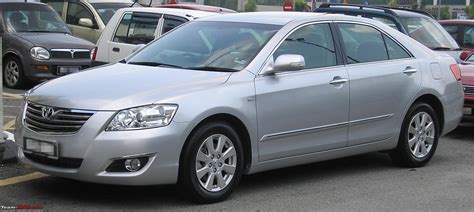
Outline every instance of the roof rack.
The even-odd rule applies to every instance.
[[[425,11],[417,10],[410,9],[406,8],[390,7],[385,6],[381,6],[381,7],[389,9],[392,9],[406,11],[413,12],[429,16],[429,17],[434,18],[433,15]]]
[[[395,16],[397,16],[395,12],[393,12],[390,8],[375,6],[364,5],[354,4],[350,4],[332,3],[322,3],[319,8],[330,8],[335,6],[338,7],[355,7],[361,10],[368,9],[373,9],[380,10],[388,14]]]

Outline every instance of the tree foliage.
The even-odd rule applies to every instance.
[[[255,12],[257,9],[257,4],[256,0],[248,0],[246,4],[244,6],[244,11],[247,12]]]

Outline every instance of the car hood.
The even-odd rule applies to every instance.
[[[91,49],[96,46],[92,43],[83,39],[76,37],[66,33],[38,33],[24,32],[15,33],[15,35],[25,40],[26,40],[36,46],[40,46],[48,49],[61,48],[82,48]]]
[[[231,73],[227,72],[221,72],[201,71],[181,69],[132,65],[117,63],[98,68],[84,71],[79,73],[67,75],[63,77],[52,80],[32,89],[28,95],[28,101],[44,105],[73,109],[94,110],[117,110],[160,102],[163,103],[178,103],[176,102],[164,102],[183,94],[221,84],[226,82]]]
[[[462,78],[462,83],[465,85],[474,85],[474,65],[460,65],[460,67]]]

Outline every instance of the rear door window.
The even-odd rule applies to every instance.
[[[155,39],[156,32],[158,24],[161,14],[141,13],[126,13],[123,17],[114,35],[113,41],[115,42],[133,44],[145,44]]]
[[[168,15],[164,15],[164,21],[162,33],[163,34],[186,22],[189,21],[186,19],[181,17]]]
[[[348,24],[343,23],[338,25],[342,38],[345,49],[347,62],[350,64],[359,63],[388,60],[388,55],[381,32],[372,27],[358,24]]]
[[[459,34],[460,26],[454,25],[443,25],[443,27],[455,40],[459,42]]]

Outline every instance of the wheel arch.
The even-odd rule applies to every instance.
[[[428,94],[424,94],[416,98],[416,99],[410,106],[410,108],[413,104],[422,102],[427,104],[431,106],[434,110],[436,113],[438,121],[439,121],[440,135],[442,135],[444,127],[445,121],[444,113],[444,109],[441,101],[437,96],[433,94],[427,93]]]
[[[244,122],[235,116],[231,114],[227,113],[218,113],[216,114],[210,115],[200,121],[194,126],[190,132],[186,137],[184,145],[182,146],[181,153],[186,149],[190,138],[197,129],[205,124],[217,121],[223,121],[229,124],[236,130],[240,140],[241,140],[243,149],[244,157],[244,172],[242,173],[247,173],[249,169],[252,162],[252,148],[250,134],[248,129]],[[179,159],[179,164],[181,164],[184,158],[182,153]],[[180,166],[179,172],[181,172],[181,165]]]

